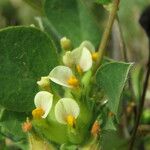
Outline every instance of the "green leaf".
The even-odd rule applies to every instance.
[[[101,140],[102,140],[101,142],[102,150],[121,150],[119,149],[123,150],[127,150],[127,146],[128,146],[127,140],[122,137],[119,132],[113,131],[114,130],[111,130],[107,131],[103,131],[101,134],[101,138],[102,136]]]
[[[112,2],[112,0],[96,0],[97,3],[104,5],[108,4]]]
[[[101,66],[98,70],[96,74],[96,81],[97,83],[104,92],[105,93],[107,98],[108,98],[108,106],[110,110],[116,114],[118,110],[118,107],[122,91],[123,91],[123,88],[127,79],[128,74],[130,69],[132,65],[133,64],[128,63],[118,62],[111,62],[113,63],[108,63]]]
[[[85,40],[89,40],[95,44],[96,45],[98,44],[101,34],[100,29],[97,27],[100,25],[97,25],[91,13],[85,5],[84,1],[78,0],[46,0],[44,8],[45,8],[45,12],[47,16],[51,23],[56,29],[60,35],[61,36],[66,36],[72,40],[76,47],[77,46],[79,45],[81,41]]]
[[[22,129],[21,125],[22,127],[22,123],[26,120],[26,114],[24,113],[19,113],[6,110],[4,110],[3,114],[0,120],[0,125],[6,133],[12,136],[13,138],[14,139],[18,141],[18,140],[25,139],[26,137],[25,133],[23,133]]]
[[[132,71],[131,72],[131,78],[132,86],[134,91],[134,95],[135,95],[137,101],[139,101],[139,100],[141,96],[142,91],[143,87],[142,89],[143,84],[142,86],[143,76],[143,71],[144,73],[142,66],[140,65],[136,65]]]
[[[57,65],[57,58],[55,46],[46,34],[35,28],[31,27],[12,27],[0,31],[0,84],[1,82],[0,91],[0,104],[6,108],[13,111],[25,112],[33,110],[34,105],[33,100],[35,95],[38,90],[38,87],[36,83],[40,78],[42,76],[48,75],[50,70]]]
[[[116,132],[116,128],[114,122],[114,117],[112,117],[108,116],[107,119],[106,123],[103,129],[106,130],[115,130]]]
[[[48,17],[42,17],[41,19],[43,24],[44,30],[46,33],[50,35],[50,36],[53,40],[54,41],[58,51],[59,53],[61,50],[60,41],[60,37],[57,32],[55,28],[53,26],[49,21],[47,18]]]

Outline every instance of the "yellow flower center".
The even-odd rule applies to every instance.
[[[78,73],[81,74],[83,73],[83,71],[81,67],[79,66],[81,65],[77,65],[76,68]]]
[[[76,77],[72,76],[68,79],[68,84],[72,86],[77,87],[79,83],[78,79]]]
[[[68,125],[72,127],[75,125],[75,120],[74,116],[70,115],[68,115],[66,119]]]
[[[93,54],[92,52],[92,59],[93,61],[97,61],[98,57],[98,52],[94,52]]]
[[[41,108],[37,108],[33,110],[32,113],[33,118],[38,119],[40,119],[44,114],[44,110]]]

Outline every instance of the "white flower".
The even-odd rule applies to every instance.
[[[80,48],[79,46],[79,48],[74,50],[73,52],[72,50],[72,55],[74,59],[76,66],[81,68],[82,71],[85,72],[89,70],[92,66],[92,57],[90,52],[86,47]]]
[[[98,59],[98,54],[95,50],[95,48],[92,43],[88,41],[83,41],[85,42],[82,42],[80,46],[72,51],[67,51],[63,57],[63,62],[66,66],[71,67],[72,65],[76,65],[76,68],[79,73],[85,72],[89,70],[90,68],[91,70],[92,64],[92,60],[95,61]]]
[[[52,106],[53,100],[53,95],[50,93],[46,91],[42,91],[38,92],[35,96],[34,101],[36,107],[37,108],[33,110],[32,113],[33,117],[37,119],[38,118],[46,118],[50,111]]]
[[[78,116],[79,116],[80,110],[80,109],[76,101],[70,98],[63,98],[59,100],[55,106],[55,116],[57,121],[62,124],[68,124],[68,125],[73,127],[75,124],[75,122]]]
[[[95,52],[95,48],[93,44],[89,41],[83,41],[80,46],[81,48],[86,47],[91,53]]]
[[[96,52],[94,45],[89,41],[83,41],[80,46],[81,48],[85,47],[91,52],[92,58],[93,61],[97,61],[98,57],[98,52]]]
[[[90,51],[85,47],[80,47],[78,48],[77,48],[70,52],[71,51],[67,52],[66,53],[63,57],[63,61],[65,65],[70,67],[71,66],[74,64],[75,65],[76,65],[78,71],[79,69],[82,70],[84,72],[89,70],[92,66],[92,57]]]
[[[70,68],[65,66],[58,66],[56,67],[50,72],[49,77],[52,81],[60,85],[71,88],[79,86],[78,85],[78,80],[73,74]]]

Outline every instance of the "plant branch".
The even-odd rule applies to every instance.
[[[31,6],[33,8],[39,12],[41,13],[39,14],[43,14],[43,10],[41,9],[42,3],[41,5],[41,1],[35,1],[35,2],[32,0],[22,0]]]
[[[113,0],[113,6],[109,16],[109,18],[104,32],[102,38],[98,51],[98,58],[99,58],[97,62],[97,64],[95,68],[94,72],[96,72],[97,68],[100,66],[102,57],[103,57],[105,49],[107,45],[109,38],[112,28],[115,18],[117,13],[120,0]]]
[[[131,138],[131,142],[129,146],[129,150],[132,150],[133,148],[133,147],[135,140],[138,127],[140,122],[141,114],[142,114],[145,100],[146,93],[148,86],[149,77],[150,73],[150,39],[149,41],[149,54],[147,67],[147,71],[144,83],[143,90],[140,102],[139,101],[139,106],[137,114],[137,116],[134,129],[133,128],[133,133]]]
[[[120,47],[123,53],[123,55],[125,62],[128,62],[127,54],[127,50],[126,45],[124,40],[122,31],[119,18],[117,14],[116,20],[117,19],[118,26],[120,37]]]

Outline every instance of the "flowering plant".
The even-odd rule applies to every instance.
[[[139,99],[141,94],[136,88],[132,87],[132,76],[134,73],[130,72],[134,64],[127,61],[116,61],[107,57],[108,43],[113,24],[117,15],[120,0],[96,0],[93,2],[88,1],[62,0],[63,1],[55,0],[51,1],[47,0],[43,1],[39,0],[39,3],[35,3],[34,0],[24,0],[35,7],[43,6],[45,16],[35,18],[39,25],[9,27],[0,30],[0,60],[1,64],[0,69],[0,81],[2,85],[0,88],[0,101],[1,115],[0,120],[1,132],[7,136],[11,135],[13,141],[17,142],[21,141],[20,147],[24,150],[30,149],[33,150],[40,150],[44,149],[49,150],[57,149],[64,150],[109,150],[112,145],[111,141],[117,137],[118,145],[112,146],[116,150],[122,145],[127,143],[129,139],[127,126],[121,128],[121,120],[125,114],[126,119],[130,118],[135,108],[135,100],[127,101],[123,99]],[[109,18],[103,33],[96,24],[83,3],[97,11],[97,6],[103,5],[109,14]],[[123,135],[118,135],[118,129],[122,130]],[[123,46],[124,56],[126,58],[126,52]],[[148,86],[144,86],[143,94]],[[121,36],[122,41],[121,45],[125,45]],[[124,137],[122,142],[120,137]],[[62,23],[60,20],[63,18]]]

